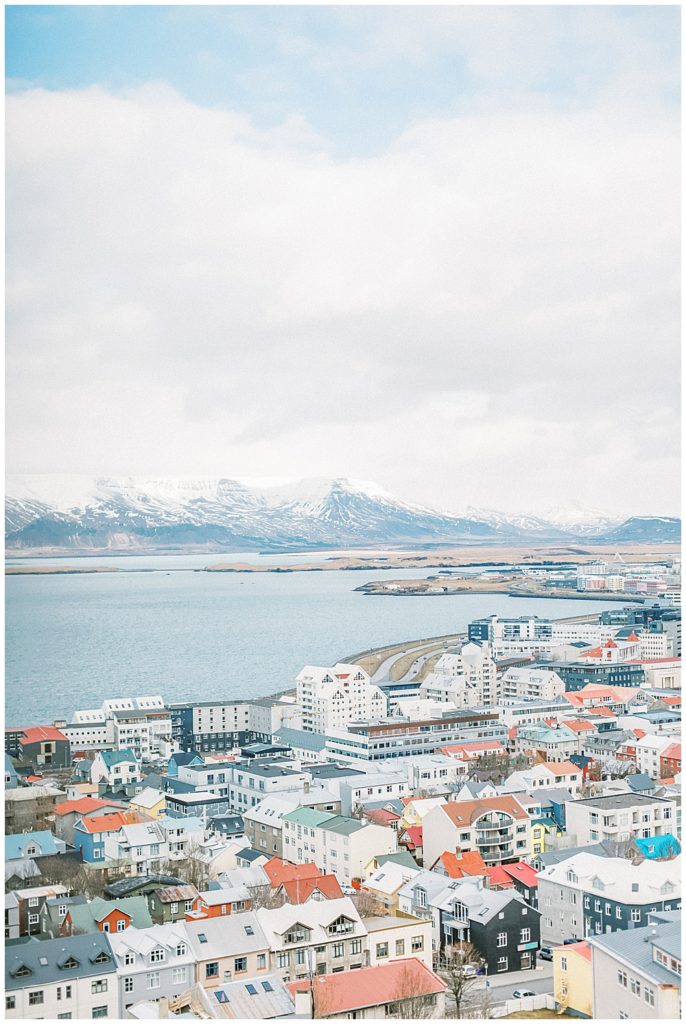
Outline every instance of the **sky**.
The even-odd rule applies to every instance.
[[[537,511],[579,502],[613,514],[679,514],[679,11],[677,7],[88,7],[6,7],[7,139],[7,468],[9,473],[269,478],[342,476],[373,481],[406,500],[458,511],[468,506]]]

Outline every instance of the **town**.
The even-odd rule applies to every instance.
[[[643,588],[643,601],[572,619],[490,616],[470,622],[467,632],[392,679],[381,669],[368,672],[363,658],[301,669],[293,688],[267,698],[225,699],[210,693],[182,703],[167,703],[161,695],[105,699],[100,708],[76,710],[69,721],[12,724],[5,732],[5,871],[6,1015],[8,1019],[79,1019],[410,1018],[544,1016],[675,1019],[680,1016],[681,615],[672,577],[667,592]],[[622,574],[587,567],[583,586],[593,590]]]

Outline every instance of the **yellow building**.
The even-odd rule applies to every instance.
[[[550,840],[550,836],[560,837],[564,835],[564,832],[552,823],[538,819],[531,822],[531,832],[532,854],[544,853],[557,847]]]
[[[144,789],[130,800],[130,809],[154,819],[164,816],[166,812],[166,800],[164,794],[158,790],[149,787]]]
[[[570,1010],[576,1015],[589,1018],[593,1017],[593,987],[592,950],[587,940],[553,948],[554,996],[558,1010]]]

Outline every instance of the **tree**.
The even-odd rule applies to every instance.
[[[375,895],[368,890],[364,889],[360,889],[351,899],[361,918],[367,918],[377,916],[379,909],[379,904]]]
[[[407,963],[401,971],[396,988],[392,997],[393,1001],[390,1007],[390,1016],[403,1020],[426,1019],[433,1017],[436,1005],[436,996],[431,994],[416,994],[416,974]]]
[[[483,965],[483,960],[471,943],[461,943],[446,949],[439,962],[437,972],[446,983],[455,1003],[455,1016],[460,1018],[461,1008],[467,992],[474,984],[477,978],[477,969]]]
[[[268,885],[256,885],[248,887],[248,891],[252,910],[265,909],[272,909],[280,907],[286,902],[286,895],[282,888],[280,891],[274,890]]]

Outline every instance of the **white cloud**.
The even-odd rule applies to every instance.
[[[298,117],[270,132],[259,132],[242,115],[196,107],[162,85],[115,95],[96,88],[75,92],[28,91],[8,98],[8,461],[10,471],[249,476],[345,475],[374,479],[412,499],[449,506],[533,507],[575,497],[604,508],[675,512],[678,330],[678,124],[659,107],[610,100],[585,111],[492,112],[415,124],[379,156],[337,161]]]

